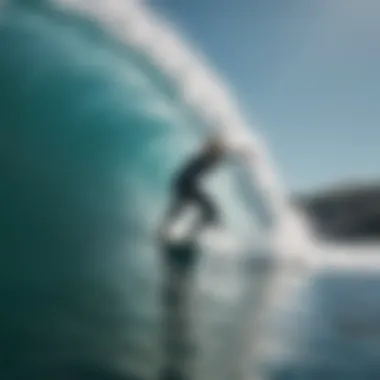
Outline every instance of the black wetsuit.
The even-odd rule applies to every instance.
[[[218,215],[217,208],[211,200],[199,187],[201,177],[214,168],[221,158],[217,155],[206,152],[190,161],[188,165],[180,172],[174,182],[174,196],[175,198],[172,211],[172,215],[178,212],[187,204],[191,203],[201,208],[203,222],[210,223],[214,223],[218,221]]]

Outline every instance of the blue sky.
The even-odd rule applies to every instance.
[[[380,1],[374,0],[150,0],[151,4],[173,22],[189,40],[196,44],[224,77],[237,98],[248,121],[259,126],[270,147],[285,182],[291,189],[307,190],[341,182],[352,182],[370,179],[380,179],[380,6]]]

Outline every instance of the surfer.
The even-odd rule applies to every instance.
[[[192,339],[193,322],[189,316],[189,291],[193,285],[192,276],[197,257],[195,246],[194,232],[205,226],[219,224],[220,220],[219,210],[209,195],[205,193],[201,187],[201,179],[212,171],[223,158],[226,150],[223,145],[221,139],[212,136],[195,156],[191,157],[180,169],[175,175],[172,182],[172,199],[164,228],[168,228],[166,224],[174,222],[186,206],[191,205],[199,209],[201,214],[201,219],[187,236],[185,245],[169,245],[164,252],[167,273],[163,296],[164,308],[166,315],[164,335],[164,361],[159,376],[159,380],[182,380],[193,378],[194,361],[196,357],[196,346]]]
[[[160,380],[182,380],[193,378],[192,374],[197,354],[196,345],[192,339],[193,323],[191,319],[189,299],[189,292],[193,284],[192,278],[198,255],[194,235],[204,227],[221,224],[220,210],[209,195],[201,187],[201,180],[212,172],[223,160],[231,149],[227,147],[226,142],[219,136],[212,136],[195,156],[191,157],[180,169],[173,178],[172,185],[172,199],[164,228],[168,228],[167,223],[175,222],[178,216],[188,205],[192,205],[201,211],[201,219],[186,236],[185,244],[168,244],[164,250],[164,254],[167,271],[166,282],[163,291],[164,308],[166,312],[166,327],[164,331],[164,347],[166,358],[160,373]],[[240,146],[238,152],[244,153]]]
[[[221,162],[225,155],[226,150],[220,138],[218,137],[212,137],[205,145],[198,154],[193,157],[182,167],[173,180],[173,189],[172,202],[169,210],[168,217],[169,221],[174,220],[187,205],[192,205],[200,209],[201,213],[201,220],[200,227],[220,224],[220,214],[217,206],[213,201],[201,187],[201,179],[211,172]]]
[[[196,232],[203,229],[204,227],[217,226],[221,224],[221,217],[219,208],[213,200],[201,187],[201,180],[208,175],[231,153],[245,160],[251,160],[256,156],[254,151],[249,143],[249,139],[245,137],[244,141],[228,141],[220,135],[212,135],[198,153],[187,161],[185,164],[174,177],[172,183],[172,195],[170,207],[165,219],[160,228],[159,235],[166,240],[169,226],[180,214],[186,207],[191,205],[200,210],[201,214],[201,219],[187,235],[193,237]]]

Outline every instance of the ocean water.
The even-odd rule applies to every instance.
[[[380,372],[379,364],[380,347],[378,318],[380,310],[378,297],[379,277],[376,270],[370,272],[357,270],[346,271],[338,270],[330,270],[317,274],[310,279],[298,308],[290,311],[288,318],[297,320],[298,326],[294,331],[292,339],[287,338],[294,350],[291,355],[283,356],[284,360],[279,360],[276,365],[269,365],[269,378],[280,379],[377,379]]]
[[[74,14],[57,12],[48,7],[17,5],[4,7],[1,14],[0,57],[1,198],[1,216],[0,297],[2,305],[0,335],[1,358],[0,375],[2,379],[150,379],[157,371],[160,359],[160,322],[162,314],[160,295],[162,279],[161,261],[155,233],[170,196],[170,178],[183,161],[199,147],[203,137],[200,121],[179,102],[175,90],[165,78],[136,51],[120,45],[106,35],[91,21]],[[206,347],[221,330],[213,322],[222,315],[221,327],[232,325],[241,282],[239,260],[233,260],[216,270],[211,257],[204,265],[197,284],[204,330],[212,335],[201,343]],[[239,198],[232,179],[233,167],[229,166],[217,173],[208,185],[218,201],[224,203],[223,217],[232,234],[251,232],[254,222]],[[212,344],[204,361],[211,364],[210,375],[218,373],[213,368],[219,356]],[[211,323],[217,330],[212,332]]]
[[[5,380],[152,379],[157,373],[162,355],[161,324],[163,313],[160,301],[164,274],[160,251],[155,238],[157,227],[170,198],[170,181],[174,172],[197,150],[208,128],[195,112],[185,105],[178,90],[161,70],[136,49],[122,44],[105,33],[93,18],[25,2],[14,2],[1,10],[0,57],[0,164],[0,244],[0,321],[0,378]],[[201,257],[194,282],[192,300],[196,339],[200,350],[197,379],[265,378],[272,379],[377,379],[379,352],[376,324],[380,310],[376,294],[379,287],[377,275],[359,274],[343,275],[338,271],[320,274],[284,267],[260,266],[253,258],[261,252],[247,243],[260,240],[265,211],[264,203],[256,194],[236,185],[240,169],[232,163],[217,171],[206,185],[222,209],[228,238],[217,245],[206,241],[200,248]],[[252,215],[252,204],[261,210],[256,218]]]

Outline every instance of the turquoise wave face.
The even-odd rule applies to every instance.
[[[186,116],[160,87],[158,75],[148,70],[135,52],[111,47],[94,28],[86,29],[84,23],[49,13],[14,10],[4,16],[0,41],[0,50],[8,53],[0,55],[1,201],[1,230],[0,289],[3,309],[0,347],[8,359],[1,369],[14,377],[27,373],[29,378],[41,378],[67,364],[54,378],[72,378],[96,363],[95,368],[109,367],[111,363],[127,366],[138,363],[154,368],[154,361],[150,355],[157,356],[156,346],[158,302],[157,291],[159,276],[157,252],[154,239],[154,230],[167,202],[170,174],[198,143],[199,138],[190,127]]]
[[[200,144],[202,127],[197,117],[182,105],[175,90],[160,71],[152,66],[136,50],[118,46],[87,21],[41,9],[36,13],[31,10],[13,9],[3,13],[0,41],[0,56],[0,118],[1,144],[0,199],[1,217],[0,295],[3,309],[0,331],[0,348],[5,360],[0,369],[5,378],[13,379],[25,376],[29,379],[88,379],[106,372],[107,379],[120,370],[127,379],[129,373],[154,372],[158,361],[158,341],[160,262],[154,233],[170,197],[170,182],[172,174]],[[247,215],[230,195],[234,193],[227,169],[217,175],[210,188],[224,207],[225,218],[238,232],[247,227]]]

